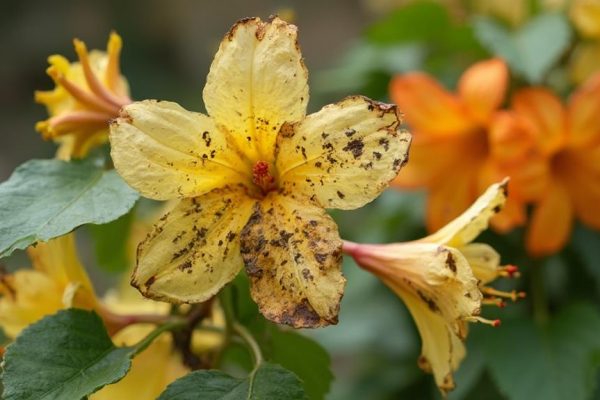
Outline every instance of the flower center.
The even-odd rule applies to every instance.
[[[262,191],[264,195],[276,188],[276,184],[274,176],[270,173],[270,166],[268,162],[262,161],[257,161],[253,168],[253,183],[259,187]]]

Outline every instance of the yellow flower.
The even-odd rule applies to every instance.
[[[160,200],[180,198],[178,205],[161,219],[138,249],[138,259],[132,282],[145,296],[174,303],[203,301],[213,296],[236,275],[244,264],[251,281],[251,293],[264,315],[274,321],[300,327],[314,327],[335,323],[345,282],[340,270],[341,244],[336,225],[323,208],[353,209],[373,200],[395,176],[405,161],[411,135],[398,131],[399,117],[395,107],[357,96],[349,97],[306,117],[308,97],[307,73],[297,42],[297,28],[277,18],[265,23],[256,17],[237,22],[223,40],[212,64],[203,95],[209,116],[185,110],[176,103],[152,101],[137,102],[123,108],[121,116],[111,124],[110,140],[115,167],[127,182],[147,197]]]
[[[96,308],[97,302],[91,283],[77,256],[74,241],[73,235],[69,234],[29,248],[28,253],[32,261],[33,269],[25,269],[19,270],[12,274],[4,274],[0,280],[0,325],[9,337],[14,338],[27,326],[48,315],[52,314],[61,309],[71,307],[90,309]]]
[[[379,245],[358,244],[349,242],[344,242],[344,251],[353,257],[360,266],[376,275],[403,300],[413,317],[422,339],[422,354],[419,360],[419,366],[426,371],[433,373],[437,385],[444,394],[454,388],[453,374],[466,354],[463,342],[467,335],[467,322],[483,322],[495,326],[499,325],[499,320],[491,321],[480,317],[481,305],[488,303],[503,306],[502,297],[508,297],[514,300],[523,295],[515,292],[507,293],[482,286],[501,276],[512,276],[517,272],[514,266],[499,266],[499,254],[489,244],[471,243],[479,233],[487,228],[490,218],[499,211],[506,201],[506,181],[499,184],[494,184],[464,213],[434,234],[413,242]]]
[[[48,60],[50,65],[47,70],[48,75],[54,80],[56,87],[50,91],[36,91],[35,96],[36,102],[43,104],[47,107],[50,119],[36,123],[36,129],[43,135],[44,139],[51,139],[60,143],[58,158],[65,159],[84,157],[90,149],[106,141],[108,132],[108,121],[117,116],[121,106],[130,103],[128,86],[120,71],[119,58],[122,45],[121,38],[115,33],[111,33],[107,47],[107,53],[95,50],[89,53],[83,41],[75,39],[74,45],[80,62],[71,63],[62,55],[51,55]]]
[[[570,5],[569,12],[570,18],[578,32],[584,40],[578,43],[573,51],[570,61],[570,75],[573,82],[577,84],[581,84],[599,70],[600,52],[600,0],[573,0]]]

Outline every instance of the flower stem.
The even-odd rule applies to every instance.
[[[233,325],[233,330],[241,337],[248,346],[252,352],[255,364],[254,371],[262,364],[263,358],[261,350],[258,344],[251,333],[249,332],[247,328],[240,324],[235,321]]]
[[[144,338],[134,346],[135,348],[135,354],[138,354],[143,351],[159,336],[163,333],[169,331],[173,331],[181,329],[186,326],[187,322],[185,319],[179,319],[159,326],[151,332]]]

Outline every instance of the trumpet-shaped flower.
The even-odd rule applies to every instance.
[[[124,107],[120,117],[111,124],[110,140],[115,167],[124,179],[146,197],[161,200],[180,198],[178,205],[161,219],[139,247],[132,282],[145,296],[175,303],[204,301],[213,296],[245,266],[251,281],[251,294],[266,318],[298,327],[316,327],[336,322],[345,280],[340,269],[342,244],[334,221],[325,213],[324,208],[353,209],[373,200],[396,175],[406,158],[411,135],[398,130],[399,117],[395,107],[357,96],[351,97],[306,116],[308,97],[307,72],[298,47],[296,27],[276,18],[268,22],[251,17],[237,22],[223,40],[210,69],[203,95],[208,115],[187,111],[175,103],[152,101],[137,102]]]
[[[422,354],[419,360],[419,366],[426,371],[433,373],[437,385],[444,393],[454,388],[453,374],[466,354],[463,342],[467,334],[467,322],[482,322],[498,326],[499,320],[491,321],[480,317],[481,305],[488,303],[502,305],[501,297],[517,298],[522,295],[515,293],[505,293],[483,286],[500,276],[510,276],[516,274],[515,266],[499,266],[500,256],[491,246],[480,243],[471,243],[481,231],[485,230],[491,217],[498,212],[505,203],[507,181],[499,184],[494,184],[464,213],[434,234],[413,242],[379,245],[358,244],[349,242],[344,243],[344,251],[353,257],[360,266],[376,275],[403,300],[414,319],[422,340]]]
[[[427,215],[427,226],[430,231],[435,231],[466,209],[485,188],[507,176],[511,176],[511,196],[504,211],[494,218],[493,223],[496,228],[505,231],[525,222],[524,201],[538,196],[536,181],[544,166],[540,157],[533,154],[532,138],[528,138],[528,130],[522,127],[523,122],[509,113],[496,111],[504,100],[509,72],[504,62],[498,59],[492,59],[475,64],[463,74],[458,84],[458,91],[456,95],[449,93],[430,77],[422,73],[411,73],[395,77],[390,84],[390,96],[402,109],[413,133],[413,143],[411,149],[411,161],[394,182],[396,186],[404,188],[426,188],[428,192]]]
[[[51,55],[48,60],[50,64],[47,70],[48,75],[54,80],[56,87],[50,91],[37,91],[34,96],[37,103],[45,104],[51,118],[37,123],[36,128],[44,137],[60,143],[58,158],[65,159],[84,157],[90,149],[106,141],[108,134],[108,121],[117,116],[121,107],[131,102],[127,83],[121,74],[119,60],[122,43],[121,38],[115,33],[111,33],[106,52],[94,50],[88,53],[86,46],[82,41],[75,39],[74,44],[79,61],[71,63],[62,55]]]
[[[33,269],[21,269],[12,274],[3,274],[0,279],[0,325],[9,337],[14,338],[28,325],[63,308],[74,307],[89,309],[96,308],[97,302],[91,283],[76,254],[73,235],[69,234],[29,248],[28,253],[33,265]]]
[[[543,195],[535,204],[527,237],[527,248],[532,255],[539,256],[553,253],[561,249],[569,238],[573,221],[575,217],[594,229],[600,229],[600,188],[598,184],[600,177],[600,75],[597,74],[572,94],[568,103],[564,106],[558,97],[545,88],[525,88],[515,94],[512,104],[514,111],[527,121],[536,139],[536,145],[548,164],[548,174]]]

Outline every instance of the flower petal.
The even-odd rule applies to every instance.
[[[433,79],[424,73],[410,73],[404,75],[400,75],[393,78],[390,84],[390,96],[403,112],[408,123],[414,130],[430,134],[452,134],[468,130],[474,127],[475,123],[469,117],[464,107],[455,96],[448,92]]]
[[[422,343],[421,357],[419,359],[419,367],[428,372],[433,373],[436,384],[441,391],[446,394],[455,388],[455,383],[453,377],[453,372],[457,370],[460,363],[464,358],[466,354],[465,346],[462,341],[452,330],[441,316],[430,311],[424,303],[418,297],[408,294],[401,295],[401,296],[414,319],[421,337]]]
[[[571,96],[568,108],[569,138],[569,144],[574,147],[580,149],[584,149],[600,144],[600,85],[597,84],[597,79],[600,74],[588,80],[594,84],[584,85]]]
[[[324,210],[307,199],[271,193],[267,198],[256,204],[254,212],[248,223],[244,228],[241,237],[241,250],[246,267],[246,271],[251,281],[251,295],[265,317],[275,322],[290,325],[297,328],[316,327],[337,323],[340,302],[345,284],[345,280],[341,272],[341,243],[335,222],[326,214]]]
[[[353,209],[359,207],[371,201],[387,187],[389,181],[393,179],[407,159],[407,154],[410,143],[410,133],[403,131],[397,131],[399,120],[395,106],[379,103],[360,96],[349,97],[338,103],[326,106],[318,112],[307,116],[301,123],[284,126],[278,137],[276,153],[276,164],[283,187],[290,193],[302,193],[317,200],[325,208]]]
[[[216,127],[211,119],[201,114],[190,112],[175,103],[162,101],[149,100],[130,104],[122,109],[121,116],[111,124],[110,135],[112,149],[111,156],[120,175],[133,187],[143,195],[152,199],[163,200],[179,197],[189,197],[198,196],[225,185],[245,182],[252,177],[244,175],[244,169],[237,170],[241,163],[235,152],[228,146],[227,139]]]
[[[580,84],[584,82],[595,73],[597,73],[600,69],[600,43],[596,41],[590,42],[581,42],[576,45],[571,55],[569,67],[569,74],[572,81],[577,84]]]
[[[481,165],[476,164],[474,165],[463,161],[452,166],[458,172],[437,182],[434,187],[430,188],[428,195],[426,209],[426,226],[429,232],[434,232],[447,224],[468,208],[476,194],[477,177],[475,173]]]
[[[557,169],[559,169],[561,174],[561,179],[569,193],[576,216],[584,223],[596,229],[600,229],[600,209],[598,206],[600,203],[600,185],[597,184],[600,180],[600,145],[594,148],[568,151],[563,153]]]
[[[560,250],[566,243],[572,228],[573,216],[573,211],[570,198],[566,189],[560,182],[554,182],[550,187],[548,192],[544,198],[537,204],[533,212],[526,238],[526,246],[529,253],[534,256],[542,256],[551,254]]]
[[[498,277],[498,268],[500,264],[500,256],[495,249],[488,245],[483,243],[470,243],[458,249],[467,260],[472,270],[473,274],[479,281],[480,285],[484,285],[494,280]]]
[[[138,288],[145,297],[175,303],[192,303],[204,301],[214,295],[238,273],[243,264],[239,249],[239,233],[251,214],[254,201],[246,196],[244,190],[239,188],[226,188],[215,190],[202,196],[183,200],[159,221],[145,240],[139,245],[137,263],[132,279],[132,285]]]
[[[541,150],[545,154],[552,154],[559,150],[564,144],[566,140],[566,115],[564,107],[558,98],[548,90],[543,88],[529,88],[522,89],[515,94],[512,103],[513,109],[530,123]]]
[[[490,120],[494,111],[500,107],[504,100],[506,93],[508,81],[508,68],[504,61],[500,59],[492,59],[479,62],[472,66],[463,73],[458,84],[458,92],[461,98],[464,102],[469,112],[475,120],[484,125]]]
[[[580,34],[587,38],[593,38],[597,39],[600,38],[600,2],[593,0],[574,0],[570,8],[570,17]]]
[[[507,192],[508,180],[504,180],[503,182],[491,185],[469,208],[458,217],[435,233],[420,240],[424,242],[437,243],[459,248],[473,241],[482,231],[486,229],[491,218],[502,209],[507,197]]]
[[[267,162],[271,160],[277,133],[282,123],[299,121],[304,117],[308,100],[308,74],[303,62],[297,41],[297,28],[277,18],[265,23],[258,18],[251,18],[238,21],[224,38],[211,66],[203,94],[206,109],[218,126],[222,126],[231,133],[239,148],[244,150],[255,163],[260,159]]]

